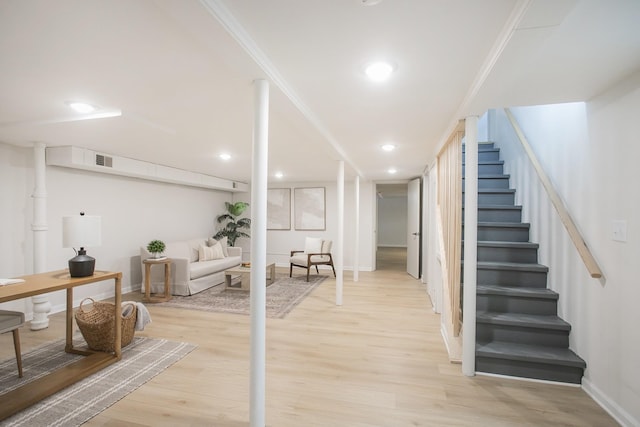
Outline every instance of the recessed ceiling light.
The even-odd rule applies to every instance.
[[[225,161],[227,161],[231,159],[231,155],[229,154],[224,153],[219,155],[219,158]]]
[[[385,151],[389,152],[393,151],[396,147],[394,144],[383,144],[381,148]]]
[[[366,75],[374,82],[381,82],[389,79],[395,68],[392,64],[384,61],[380,61],[376,62],[373,62],[365,66],[365,71]]]
[[[398,172],[397,171],[395,168],[391,168],[386,171],[390,174],[394,174]]]
[[[357,0],[355,1],[363,6],[373,6],[378,4],[382,2],[384,0]]]
[[[81,102],[72,102],[70,101],[66,103],[66,104],[75,111],[79,113],[85,114],[90,113],[96,110],[96,107],[90,104]]]
[[[283,178],[284,174],[281,172],[277,172],[274,174],[276,178]]]

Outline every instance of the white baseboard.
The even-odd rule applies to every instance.
[[[585,392],[620,424],[625,427],[635,427],[640,426],[640,419],[635,418],[605,394],[589,380],[583,377],[582,383],[582,387]]]

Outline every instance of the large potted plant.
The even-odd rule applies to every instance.
[[[247,202],[239,202],[233,203],[225,202],[225,206],[227,213],[217,216],[217,224],[225,223],[224,227],[217,232],[213,237],[218,240],[224,237],[227,237],[229,246],[235,246],[236,239],[243,237],[250,238],[249,234],[242,230],[249,230],[251,225],[251,218],[239,218],[249,205]]]

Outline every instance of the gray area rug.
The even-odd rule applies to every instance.
[[[0,426],[26,426],[30,427],[69,426],[79,426],[127,395],[182,358],[197,347],[192,344],[141,337],[135,337],[131,344],[122,349],[122,360],[82,380],[63,390],[0,422]],[[65,365],[72,363],[82,356],[64,353],[65,339],[46,344],[23,355],[24,378],[18,378],[15,357],[0,362],[0,394],[10,391]]]
[[[214,312],[250,315],[250,296],[248,291],[225,290],[223,285],[218,285],[191,296],[173,296],[172,301],[156,304],[161,306],[183,308]],[[266,316],[272,318],[283,318],[308,295],[328,277],[323,275],[310,275],[310,281],[306,283],[306,275],[291,278],[287,277],[276,277],[276,281],[266,288]]]

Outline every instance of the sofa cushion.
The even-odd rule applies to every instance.
[[[189,267],[190,271],[190,279],[193,280],[211,274],[223,271],[236,266],[241,263],[240,257],[229,257],[221,259],[201,262],[191,263]]]
[[[187,243],[190,249],[188,257],[189,257],[190,262],[197,262],[199,258],[199,249],[200,245],[206,245],[206,240],[201,238],[197,238],[199,239],[192,239],[187,241]]]
[[[221,259],[225,258],[222,248],[218,241],[215,245],[211,246],[200,245],[199,250],[199,262]]]

